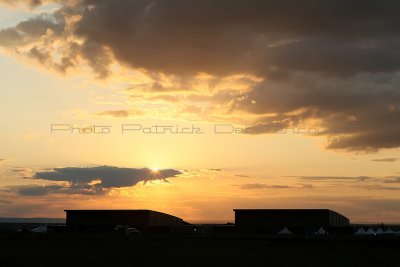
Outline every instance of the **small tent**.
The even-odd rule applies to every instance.
[[[360,227],[354,234],[354,235],[359,236],[367,235],[366,230],[365,232],[364,228]]]
[[[39,233],[47,233],[47,225],[40,225],[40,226],[32,230],[32,232]]]
[[[279,232],[277,233],[283,235],[288,235],[292,234],[291,230],[290,232],[289,229],[286,227],[285,227]]]
[[[389,228],[390,229],[388,229],[383,233],[386,235],[392,235],[396,233],[396,232]]]
[[[385,232],[381,229],[383,228],[378,228],[375,232],[376,235],[381,235]]]
[[[321,227],[314,233],[317,235],[326,235],[327,234],[326,230],[322,227]]]
[[[367,232],[365,233],[368,235],[375,235],[375,231],[371,228],[368,228]]]

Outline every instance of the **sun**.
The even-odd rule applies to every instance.
[[[155,172],[159,172],[159,168],[158,167],[154,167],[150,169],[152,170],[150,171]]]

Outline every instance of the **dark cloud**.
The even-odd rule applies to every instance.
[[[372,161],[377,162],[395,162],[399,159],[397,158],[383,158],[381,159],[372,159]]]
[[[222,76],[239,73],[250,73],[265,77],[279,77],[291,71],[313,71],[338,75],[346,75],[364,72],[390,72],[398,70],[400,66],[400,55],[395,48],[399,46],[398,30],[399,20],[398,16],[399,3],[393,0],[340,2],[332,0],[325,0],[316,4],[313,0],[300,1],[285,0],[278,3],[274,1],[256,0],[249,2],[226,0],[217,1],[207,0],[196,0],[188,2],[181,0],[141,0],[135,1],[105,0],[60,1],[63,6],[55,13],[59,18],[80,15],[81,19],[74,26],[72,34],[76,35],[84,40],[80,52],[98,74],[103,77],[110,73],[111,55],[120,62],[132,67],[144,69],[151,73],[163,72],[183,77],[201,72]],[[37,35],[44,26],[30,20],[19,26],[25,34]],[[10,41],[20,38],[16,27],[14,33],[8,32]],[[154,90],[164,91],[165,87],[158,83],[153,83]],[[42,1],[29,1],[35,6]],[[16,34],[16,38],[10,38],[12,33]],[[55,28],[50,23],[48,28]]]
[[[94,185],[101,188],[126,187],[134,186],[138,183],[143,181],[145,182],[154,180],[172,178],[182,173],[180,171],[173,169],[165,169],[156,171],[146,168],[141,169],[129,168],[122,168],[110,166],[101,166],[97,167],[89,167],[85,168],[75,167],[55,168],[51,171],[38,172],[34,175],[33,179],[41,179],[51,181],[65,181],[70,183],[75,186],[87,186]]]
[[[173,0],[164,1],[158,0],[123,1],[87,0],[81,2],[80,7],[84,7],[81,20],[77,26],[77,35],[86,38],[86,43],[94,43],[109,47],[118,60],[133,67],[180,75],[201,72],[223,75],[240,72],[256,73],[263,76],[277,69],[286,70],[306,70],[332,73],[349,74],[367,71],[375,72],[396,70],[399,66],[399,55],[396,50],[388,49],[396,46],[399,21],[396,10],[400,7],[398,2],[392,0],[380,1],[360,1],[342,2],[331,0],[322,1],[317,4],[313,1],[271,1],[257,0],[246,3],[242,1],[227,1],[197,0],[193,1]]]
[[[41,196],[54,193],[63,194],[98,195],[107,194],[111,188],[115,188],[130,187],[135,185],[140,182],[146,182],[156,180],[164,180],[175,177],[183,172],[173,169],[164,169],[155,171],[147,168],[140,169],[130,168],[121,168],[109,166],[101,166],[97,167],[91,167],[85,168],[75,167],[71,167],[48,169],[36,173],[28,179],[40,179],[55,182],[55,184],[45,185],[32,184],[24,185],[8,186],[1,189],[6,192],[13,192],[22,196]],[[25,172],[25,170],[15,169],[16,173]]]
[[[300,2],[288,1],[278,4],[272,1],[253,1],[247,5],[240,1],[196,1],[188,3],[181,1],[138,1],[115,5],[114,1],[86,1],[85,4],[94,4],[95,8],[84,12],[83,18],[77,26],[77,34],[91,42],[110,47],[118,60],[132,67],[184,76],[205,72],[218,76],[240,73],[250,73],[267,78],[266,82],[254,88],[250,93],[238,98],[236,109],[261,115],[273,113],[278,115],[257,121],[278,128],[300,126],[310,120],[320,120],[321,127],[336,128],[338,132],[327,134],[329,138],[328,148],[354,150],[377,150],[381,148],[392,148],[400,145],[400,128],[396,122],[400,120],[399,93],[396,87],[400,62],[398,30],[399,20],[394,10],[399,10],[399,3],[392,1],[375,2],[369,1],[345,3],[336,1],[323,1],[317,5],[311,1]],[[166,90],[156,82],[153,90],[161,91]],[[300,109],[305,111],[293,115],[287,114]],[[99,24],[104,31],[100,33],[96,30]],[[114,10],[113,15],[109,15],[109,10]],[[232,95],[228,95],[228,99],[234,99]]]
[[[236,101],[236,109],[259,115],[274,114],[269,116],[261,117],[258,121],[258,125],[273,127],[277,130],[295,127],[301,127],[312,130],[318,128],[319,132],[315,135],[325,135],[329,138],[328,149],[366,150],[375,151],[381,148],[393,148],[400,145],[400,128],[396,122],[400,120],[400,93],[396,84],[400,75],[380,74],[362,74],[344,79],[340,78],[324,78],[319,75],[302,73],[298,73],[283,81],[267,81],[254,88],[251,92],[244,95]]]

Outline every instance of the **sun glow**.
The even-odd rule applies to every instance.
[[[150,169],[152,172],[159,172],[159,168],[158,167],[154,167]]]

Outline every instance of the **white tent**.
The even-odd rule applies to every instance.
[[[385,232],[381,229],[383,228],[378,228],[375,232],[376,235],[381,235]]]
[[[358,236],[367,235],[367,233],[364,229],[364,228],[361,227],[353,234]]]
[[[32,230],[32,232],[39,233],[47,233],[47,225],[40,225],[40,226]]]
[[[315,233],[315,234],[320,235],[326,235],[327,234],[326,230],[322,227],[320,227]]]
[[[293,233],[290,231],[289,230],[287,227],[284,227],[282,231],[281,229],[280,233],[279,231],[278,234],[286,235],[289,235]]]
[[[392,235],[396,233],[396,232],[389,228],[389,229],[384,232],[384,234]]]
[[[369,228],[366,233],[368,235],[375,235],[375,231],[371,228]]]

